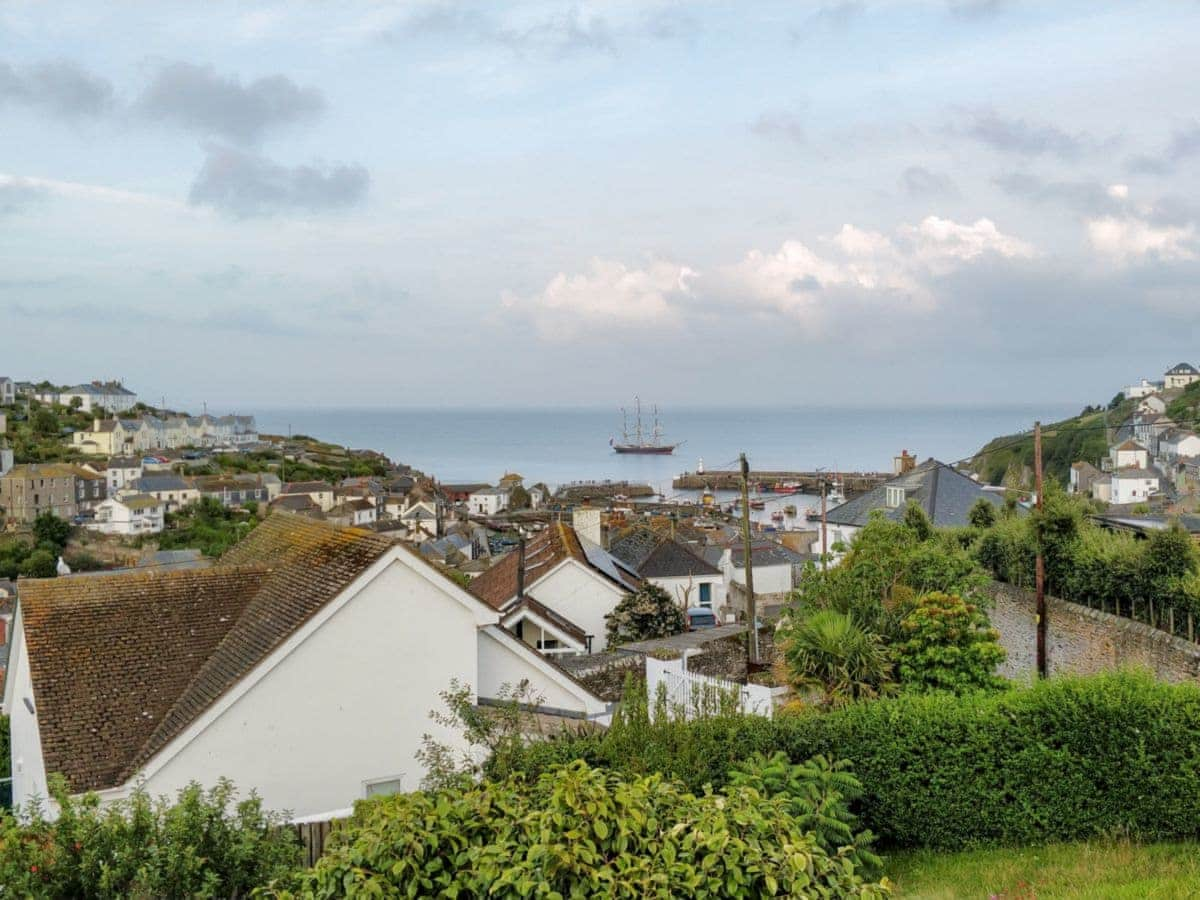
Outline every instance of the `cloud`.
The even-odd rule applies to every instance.
[[[1113,144],[1112,140],[1101,142],[1085,132],[1070,133],[1054,125],[1034,123],[1022,118],[1005,117],[989,110],[977,110],[969,114],[969,121],[956,130],[1000,152],[1029,157],[1048,155],[1065,160],[1074,160],[1103,146]]]
[[[486,6],[479,8],[467,3],[450,1],[427,4],[407,19],[399,29],[387,32],[384,37],[393,40],[397,37],[437,37],[466,38],[482,43],[500,46],[519,56],[536,54],[563,57],[586,53],[617,54],[616,35],[604,18],[596,15],[585,15],[577,8],[530,21],[508,22],[494,18]]]
[[[209,206],[239,217],[244,217],[301,211],[318,212],[342,209],[355,205],[365,197],[370,180],[367,170],[360,165],[346,164],[283,166],[262,156],[223,146],[210,145],[206,159],[190,190],[189,199],[192,204]]]
[[[49,193],[44,186],[29,179],[0,175],[0,216],[12,214],[23,210],[34,203],[44,199]]]
[[[560,272],[539,292],[529,297],[521,297],[511,291],[503,291],[501,299],[505,309],[528,316],[541,336],[560,337],[577,335],[584,329],[611,329],[629,326],[674,325],[680,322],[682,304],[692,295],[696,273],[690,268],[662,260],[654,261],[642,268],[629,268],[620,262],[594,258],[585,273],[572,275]]]
[[[1012,4],[1009,0],[947,0],[947,6],[950,14],[958,18],[972,20],[978,20],[990,18],[999,14]]]
[[[1145,220],[1134,216],[1107,216],[1086,222],[1088,237],[1096,251],[1122,266],[1148,260],[1169,262],[1195,259],[1197,250],[1196,231],[1194,225],[1179,226],[1171,225],[1156,226]]]
[[[301,87],[283,75],[266,76],[244,84],[235,76],[221,76],[211,67],[176,61],[160,68],[135,105],[138,111],[148,119],[171,123],[206,136],[218,135],[238,142],[255,142],[271,130],[318,116],[325,109],[325,101],[320,91],[310,87]]]
[[[1086,215],[1096,216],[1118,212],[1125,207],[1128,194],[1128,186],[1119,184],[1106,185],[1098,181],[1086,180],[1064,181],[1047,181],[1033,174],[1022,172],[1009,172],[996,177],[993,181],[1004,193],[1037,205],[1058,205]]]
[[[841,30],[846,28],[863,15],[866,10],[866,4],[860,0],[842,0],[840,1],[823,5],[805,19],[804,24],[790,28],[790,34],[794,41],[802,41],[812,36],[813,31],[822,31]]]
[[[61,60],[24,67],[18,70],[0,61],[0,106],[6,101],[24,104],[63,118],[72,119],[97,116],[107,111],[113,105],[113,86],[108,80],[87,72],[76,64],[65,60]]]
[[[806,133],[803,120],[797,115],[788,111],[762,113],[751,125],[750,130],[755,134],[770,139],[790,141],[794,143],[803,144],[806,140]]]
[[[921,166],[910,166],[904,170],[901,176],[901,184],[910,197],[917,198],[932,198],[958,195],[958,190],[952,179],[945,175],[935,173]]]
[[[1162,175],[1171,173],[1179,163],[1200,153],[1200,124],[1193,123],[1187,127],[1175,130],[1165,150],[1158,155],[1135,155],[1127,160],[1125,169],[1136,174]]]

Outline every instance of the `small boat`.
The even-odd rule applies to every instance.
[[[782,522],[785,517],[782,511],[777,510],[771,513],[771,519],[776,522]]]
[[[765,500],[759,499],[750,499],[749,504],[750,508],[754,510],[761,510],[765,509]]]
[[[783,513],[788,516],[793,517],[797,516],[797,507],[793,504],[786,504],[783,509]]]
[[[811,507],[806,510],[805,518],[810,521],[819,521],[821,518],[821,514],[819,508]]]
[[[829,506],[837,506],[847,502],[842,489],[842,484],[840,480],[835,480],[831,483],[827,498],[827,502]]]

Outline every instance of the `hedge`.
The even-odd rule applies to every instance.
[[[1066,677],[991,695],[910,695],[861,703],[828,713],[802,713],[773,720],[751,717],[653,725],[643,721],[622,725],[607,735],[576,737],[532,746],[516,764],[533,773],[575,757],[629,772],[662,771],[697,789],[701,784],[723,785],[731,762],[757,752],[784,751],[794,763],[819,754],[850,760],[865,789],[856,810],[884,848],[930,847],[943,849],[1067,841],[1118,833],[1149,840],[1200,836],[1200,686],[1163,684],[1144,674],[1125,672],[1088,677]]]

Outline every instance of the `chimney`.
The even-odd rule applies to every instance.
[[[526,544],[526,539],[523,532],[519,538],[518,546],[517,581],[517,597],[518,599],[524,596],[525,590]]]
[[[585,505],[577,508],[573,511],[572,524],[578,536],[602,547],[602,511],[597,507]]]
[[[101,421],[99,417],[94,417],[93,428],[93,432],[99,432],[100,428],[100,423]]]

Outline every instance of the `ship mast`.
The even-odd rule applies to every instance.
[[[643,433],[640,402],[640,397],[635,394],[636,414],[636,444],[640,446],[643,444]]]
[[[653,442],[656,446],[661,443],[662,431],[659,419],[659,414],[657,404],[655,404],[653,408],[654,416],[654,425],[652,434]]]
[[[621,407],[621,409],[623,420],[623,442],[628,444],[629,440],[628,423],[627,411],[625,407]]]

